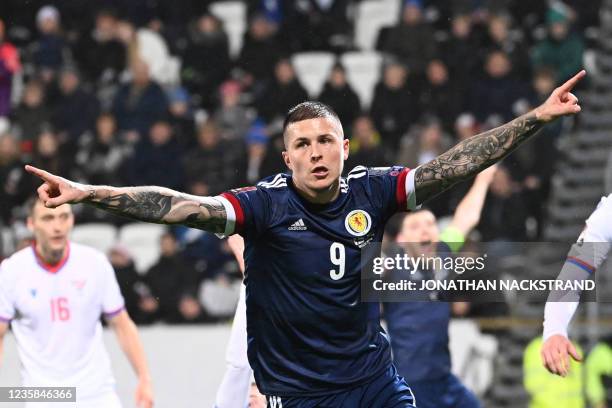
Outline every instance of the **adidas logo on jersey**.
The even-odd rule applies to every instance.
[[[268,406],[272,408],[282,408],[282,402],[281,397],[274,396],[270,396],[268,401],[269,405]]]
[[[302,218],[300,218],[300,219],[287,228],[289,229],[287,230],[294,231],[303,231],[307,230],[307,228]]]

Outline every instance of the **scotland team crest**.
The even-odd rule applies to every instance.
[[[352,210],[347,216],[345,220],[345,226],[347,231],[354,236],[361,237],[365,235],[370,231],[372,223],[371,218],[369,214],[363,210]]]

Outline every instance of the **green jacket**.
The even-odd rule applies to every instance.
[[[578,72],[583,66],[583,61],[584,45],[582,40],[577,34],[569,34],[565,40],[561,41],[555,41],[548,39],[541,42],[534,47],[532,54],[532,61],[535,68],[548,67],[554,70],[557,75],[556,79],[559,84],[568,79]]]
[[[586,375],[586,392],[589,403],[595,406],[604,403],[606,400],[606,391],[602,382],[602,375],[612,376],[612,347],[605,343],[598,343],[592,350],[587,357],[585,365]]]
[[[543,342],[541,336],[530,342],[524,351],[523,362],[524,385],[531,398],[528,408],[585,408],[585,402],[582,391],[583,387],[582,366],[581,364],[571,360],[570,370],[569,375],[565,378],[549,373],[543,365],[541,359],[540,352]],[[582,353],[579,346],[575,345],[579,352]]]

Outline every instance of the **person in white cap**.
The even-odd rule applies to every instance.
[[[57,72],[65,64],[65,57],[69,50],[61,32],[60,19],[60,15],[57,8],[50,5],[46,5],[37,12],[36,21],[40,36],[37,42],[33,57],[34,62],[39,76],[45,83],[50,83],[55,77]]]

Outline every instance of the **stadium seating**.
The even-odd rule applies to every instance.
[[[237,56],[242,48],[243,36],[247,26],[246,21],[246,6],[244,2],[238,1],[222,1],[211,4],[209,8],[212,14],[219,18],[223,23],[224,29],[228,35],[229,41],[230,54],[233,58]]]
[[[230,283],[220,282],[212,280],[204,280],[199,289],[199,298],[200,302],[209,315],[216,317],[229,317],[234,315],[239,296],[241,281],[235,281]]]
[[[376,42],[380,29],[386,26],[391,26],[396,24],[399,19],[400,2],[396,0],[368,0],[362,2],[358,5],[355,26],[355,45],[360,49],[366,51],[371,51],[375,49]]]
[[[166,227],[162,225],[137,223],[129,224],[122,227],[119,232],[119,242],[127,248],[133,256],[136,270],[140,273],[144,273],[156,262],[159,257],[159,243],[161,235],[166,231]]]
[[[497,351],[498,346],[497,341],[493,336],[487,335],[483,335],[474,321],[454,319],[449,326],[449,346],[451,354],[452,364],[454,374],[459,376],[467,387],[471,389],[477,394],[482,394],[491,384],[493,368],[493,360]]]
[[[102,223],[89,223],[75,226],[72,233],[72,241],[86,245],[97,249],[106,254],[109,250],[117,241],[117,229],[113,225]]]
[[[341,61],[346,69],[348,82],[359,96],[364,109],[368,108],[373,100],[374,88],[380,77],[383,59],[382,54],[371,51],[369,52],[347,52],[341,56]]]
[[[292,63],[295,69],[297,76],[311,98],[316,98],[321,92],[324,84],[328,77],[336,58],[332,53],[326,52],[305,52],[301,53],[297,53],[292,56]]]
[[[0,224],[0,254],[5,253],[11,253],[15,250],[14,246],[15,240],[13,234],[12,228],[5,228],[4,225]]]

